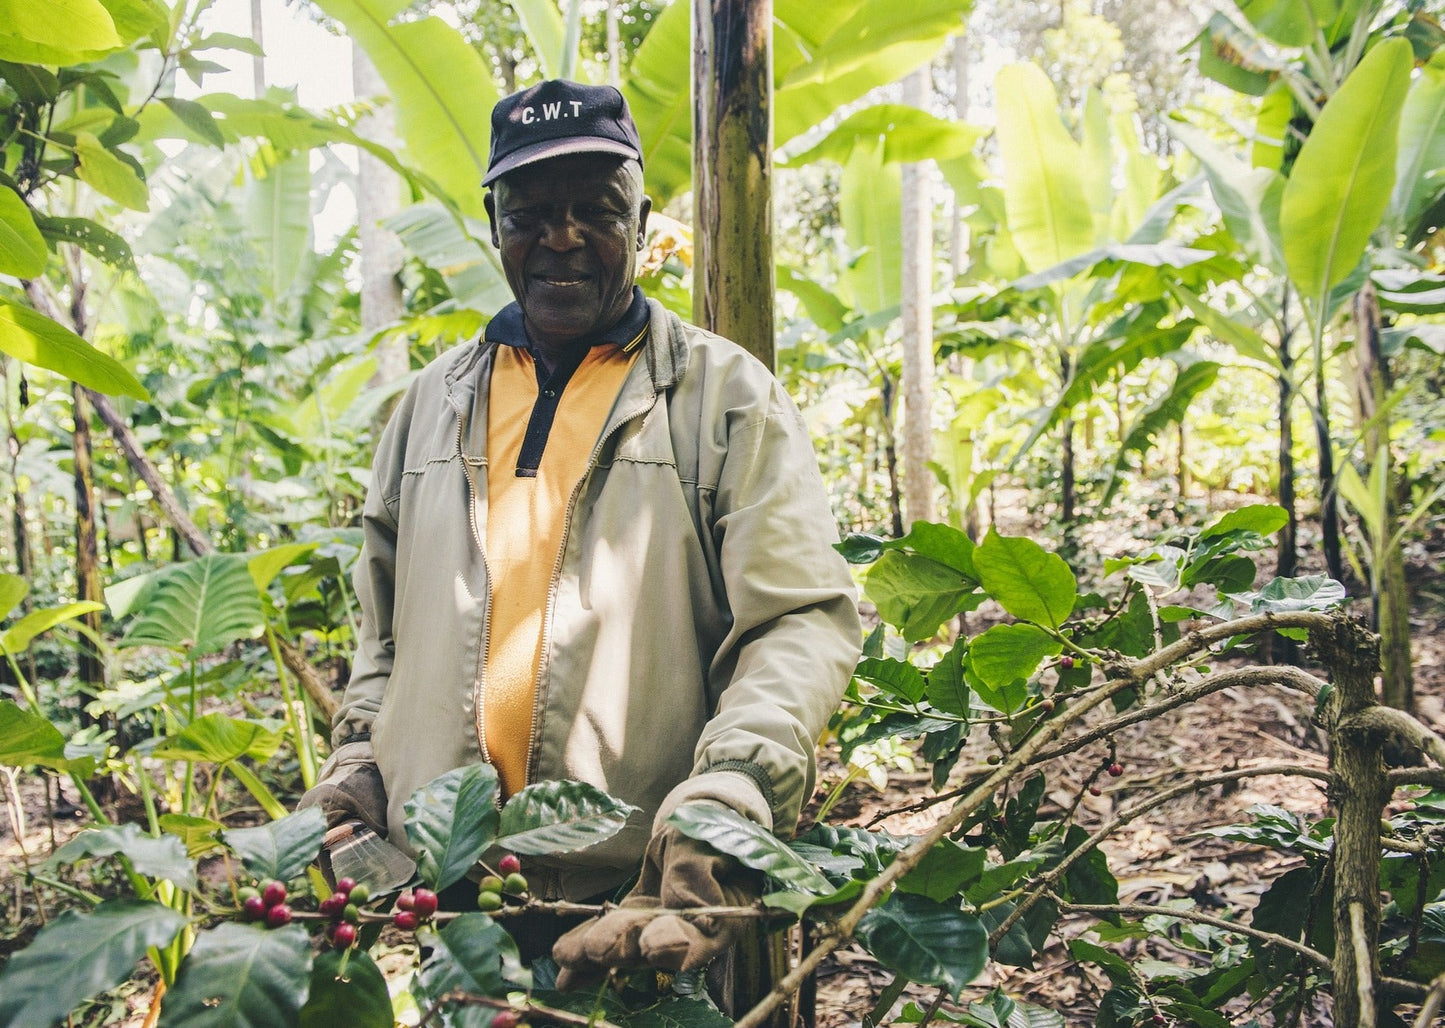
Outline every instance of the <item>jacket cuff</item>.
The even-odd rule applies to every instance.
[[[729,770],[718,770],[701,773],[682,782],[665,797],[654,819],[653,830],[655,834],[663,828],[668,817],[682,803],[697,800],[710,800],[719,802],[771,832],[773,824],[771,809],[766,796],[753,777],[741,771]]]
[[[325,782],[334,775],[357,764],[375,764],[375,757],[369,737],[363,741],[347,742],[337,747],[319,769],[317,775],[317,784]]]

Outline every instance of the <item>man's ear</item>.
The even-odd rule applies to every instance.
[[[637,239],[637,252],[644,250],[647,231],[647,223],[652,205],[650,197],[644,196],[641,201],[639,215],[639,225]]]
[[[491,242],[494,247],[500,249],[500,241],[497,224],[496,204],[494,191],[488,190],[484,195],[484,205],[490,226]]]

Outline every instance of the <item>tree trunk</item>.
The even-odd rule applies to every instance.
[[[73,475],[76,498],[76,562],[77,600],[104,603],[100,572],[95,512],[95,493],[89,405],[84,387],[73,383],[74,430],[73,437],[74,468]],[[79,655],[77,675],[82,695],[92,698],[98,697],[105,688],[105,671],[101,654],[89,634],[82,633],[78,649]],[[81,616],[81,622],[98,639],[102,628],[100,611],[93,611]],[[83,711],[81,723],[91,723]]]
[[[1333,958],[1334,1024],[1341,1028],[1375,1028],[1377,1011],[1375,985],[1379,980],[1378,935],[1380,919],[1379,878],[1382,812],[1390,793],[1384,770],[1382,737],[1380,732],[1350,725],[1352,720],[1376,705],[1373,681],[1378,662],[1377,642],[1360,627],[1340,617],[1330,629],[1311,633],[1311,640],[1332,675],[1334,693],[1328,718],[1331,731],[1331,799],[1337,810],[1332,859],[1335,874],[1333,904],[1335,946]]]
[[[955,121],[966,121],[969,106],[968,89],[969,75],[968,47],[966,35],[961,34],[954,37],[952,43],[952,64],[954,75],[954,86],[953,107]],[[950,240],[950,263],[952,279],[956,282],[967,270],[969,263],[970,231],[963,214],[963,207],[955,193],[952,209]]]
[[[904,426],[903,464],[906,522],[936,521],[933,475],[930,466],[933,445],[932,402],[934,370],[932,290],[932,218],[930,178],[926,164],[912,163],[902,166],[902,269],[901,300],[903,343],[902,367]],[[926,65],[904,79],[904,104],[927,109],[931,92],[930,72]]]
[[[372,154],[359,149],[356,197],[361,278],[360,309],[362,331],[370,336],[399,321],[404,313],[403,295],[399,277],[405,255],[399,238],[380,223],[401,209],[400,182],[395,173]],[[376,369],[370,384],[379,387],[399,380],[409,369],[409,340],[404,333],[392,333],[378,341],[374,350]],[[393,150],[398,145],[393,104],[378,105],[357,124],[358,133]],[[353,41],[352,48],[353,91],[359,99],[385,94],[384,82],[363,49]],[[379,409],[375,428],[379,433],[390,413],[391,404]]]
[[[1413,675],[1409,615],[1409,592],[1401,540],[1396,534],[1398,513],[1395,466],[1390,453],[1388,427],[1377,418],[1385,403],[1388,390],[1388,369],[1379,348],[1379,308],[1374,288],[1368,281],[1354,298],[1355,347],[1361,420],[1365,424],[1364,443],[1368,460],[1382,462],[1385,479],[1384,510],[1380,511],[1380,539],[1372,539],[1371,553],[1374,618],[1381,646],[1383,700],[1387,705],[1408,711],[1413,710]]]
[[[736,341],[771,369],[774,365],[774,268],[772,230],[772,121],[771,0],[693,0],[693,48],[694,320],[704,328]]]
[[[250,0],[251,36],[261,53],[252,56],[253,96],[257,99],[263,98],[266,90],[264,57],[262,0]]]
[[[889,486],[888,492],[890,513],[891,533],[894,538],[901,538],[905,532],[893,414],[895,394],[895,389],[892,379],[885,374],[880,387],[881,418],[884,440],[884,456]]]
[[[1290,348],[1293,329],[1286,325],[1281,330],[1279,346],[1280,372],[1277,380],[1278,394],[1277,411],[1278,423],[1278,502],[1287,514],[1287,521],[1279,534],[1276,567],[1276,576],[1283,578],[1295,577],[1297,566],[1297,538],[1298,520],[1296,508],[1292,412],[1294,389],[1291,374],[1294,358]]]
[[[621,63],[618,5],[617,0],[607,0],[605,14],[606,45],[607,51],[607,75],[608,83],[614,86],[619,86],[621,81],[620,69]]]
[[[1318,451],[1318,474],[1320,486],[1320,501],[1322,546],[1329,575],[1337,581],[1343,581],[1344,576],[1335,481],[1334,457],[1324,362],[1323,346],[1317,352],[1314,372],[1315,400],[1314,418]]]

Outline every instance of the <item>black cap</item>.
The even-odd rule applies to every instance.
[[[492,130],[489,163],[482,185],[487,185],[508,172],[526,164],[568,154],[591,152],[611,153],[642,161],[640,138],[624,97],[615,87],[585,85],[565,80],[547,80],[499,100],[491,113]]]

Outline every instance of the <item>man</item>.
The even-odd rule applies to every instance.
[[[850,574],[830,544],[837,537],[805,426],[770,372],[733,343],[684,324],[633,285],[651,203],[642,193],[641,143],[624,99],[616,89],[550,80],[505,98],[494,109],[485,205],[514,302],[494,315],[482,338],[434,361],[408,390],[379,443],[363,519],[365,542],[355,578],[364,618],[352,676],[333,728],[334,753],[304,803],[321,803],[332,826],[359,819],[405,848],[403,805],[413,790],[450,769],[481,761],[494,764],[505,796],[535,781],[576,778],[641,808],[618,836],[567,858],[528,864],[533,893],[545,899],[591,900],[624,883],[646,855],[642,879],[622,908],[572,931],[557,944],[558,962],[578,972],[638,962],[684,970],[704,965],[726,942],[726,933],[704,919],[651,916],[647,908],[705,906],[737,899],[748,880],[737,867],[664,824],[683,801],[719,802],[779,834],[790,833],[813,785],[813,746],[855,666],[861,636]]]

